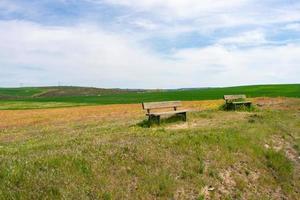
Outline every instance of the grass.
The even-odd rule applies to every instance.
[[[86,87],[64,86],[50,86],[46,87],[32,87],[10,88],[0,88],[0,95],[1,99],[13,99],[15,98],[20,99],[28,97],[35,98],[39,97],[40,98],[58,97],[75,96],[96,96],[112,94],[119,94],[131,92],[136,92],[140,90],[138,90],[106,89],[100,88]]]
[[[40,93],[45,92],[45,89],[41,88],[29,87],[25,87],[21,88],[0,88],[0,98],[1,96],[8,97],[30,97],[36,94]]]
[[[293,107],[286,108],[283,104],[281,109],[267,109],[262,108],[250,112],[236,111],[219,111],[220,101],[210,101],[215,106],[207,111],[203,102],[186,102],[185,106],[202,109],[188,114],[188,123],[173,119],[165,119],[160,126],[145,127],[140,125],[145,117],[139,105],[115,105],[91,107],[64,108],[43,110],[7,111],[0,111],[1,120],[0,125],[0,199],[188,199],[295,199],[299,198],[300,178],[300,164],[298,158],[297,139],[300,135],[300,117],[298,111],[300,107],[300,102],[297,98]],[[268,101],[274,102],[275,98]],[[209,192],[207,188],[213,188]]]
[[[139,91],[117,92],[111,93],[107,92],[100,96],[93,96],[94,93],[88,93],[87,96],[80,95],[84,89],[81,89],[77,96],[70,92],[66,92],[66,96],[64,95],[49,96],[45,94],[39,97],[27,96],[22,96],[17,98],[8,99],[3,98],[0,100],[0,104],[6,104],[6,106],[2,106],[1,109],[13,109],[16,107],[21,110],[22,106],[16,106],[16,102],[19,102],[30,107],[35,107],[29,105],[39,102],[45,103],[49,102],[66,103],[74,105],[74,106],[83,104],[94,105],[119,104],[138,103],[156,101],[179,100],[185,101],[206,100],[222,99],[224,94],[245,94],[249,97],[279,97],[277,96],[286,97],[300,97],[300,84],[291,84],[289,85],[267,85],[245,86],[222,88],[209,88],[201,89],[179,90],[146,91]],[[13,106],[9,106],[9,102],[12,102]],[[0,89],[0,97],[1,95],[3,89]],[[3,91],[9,90],[8,88]]]
[[[293,166],[291,161],[286,158],[283,152],[277,152],[273,150],[267,150],[265,154],[267,161],[267,166],[275,171],[274,172],[275,177],[281,181],[287,181],[291,178],[293,170]]]
[[[0,110],[18,110],[35,109],[54,108],[66,107],[70,107],[79,106],[90,105],[85,103],[80,103],[62,102],[37,102],[19,101],[1,101],[0,106]]]

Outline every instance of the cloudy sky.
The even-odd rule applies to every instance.
[[[294,0],[111,0],[0,0],[0,87],[25,86],[66,85],[130,88],[173,88],[219,86],[278,83],[300,83],[300,0]]]

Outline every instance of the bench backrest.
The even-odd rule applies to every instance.
[[[226,102],[230,102],[241,99],[245,100],[246,99],[246,95],[242,94],[243,95],[224,95],[224,99]]]
[[[150,110],[155,109],[172,108],[175,110],[177,110],[177,106],[178,107],[182,106],[181,101],[166,101],[162,102],[143,102],[142,105],[144,110],[147,110],[148,113],[150,113]]]

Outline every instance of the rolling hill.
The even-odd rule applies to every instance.
[[[63,86],[62,86],[52,86],[48,87],[32,87],[10,88],[0,88],[0,99],[14,99],[19,98],[17,99],[29,97],[31,98],[50,97],[54,97],[75,96],[97,96],[113,94],[118,94],[138,91],[139,90],[119,89],[106,89],[102,88],[86,87]]]
[[[281,85],[264,85],[242,86],[218,88],[210,88],[167,90],[140,90],[118,89],[105,89],[97,88],[75,87],[47,87],[25,88],[0,88],[0,109],[15,109],[38,108],[43,104],[42,108],[53,107],[60,107],[86,105],[120,104],[137,103],[148,101],[156,101],[179,100],[185,101],[221,99],[224,94],[245,94],[249,97],[293,97],[300,98],[300,84],[283,84]]]

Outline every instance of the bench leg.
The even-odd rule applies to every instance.
[[[148,121],[149,126],[151,126],[154,120],[157,124],[160,124],[160,116],[156,116],[150,115],[149,114]]]
[[[160,116],[157,116],[157,122],[159,126],[160,124]]]
[[[178,113],[177,116],[181,116],[183,121],[186,121],[187,120],[187,116],[186,112],[182,113]]]
[[[186,113],[187,112],[183,113],[180,113],[180,114],[182,117],[183,121],[186,121],[187,120]]]
[[[149,115],[148,119],[148,123],[150,127],[151,125],[153,120],[153,116],[151,115]]]
[[[226,103],[226,110],[231,110],[235,109],[234,106],[234,104],[232,103]]]

